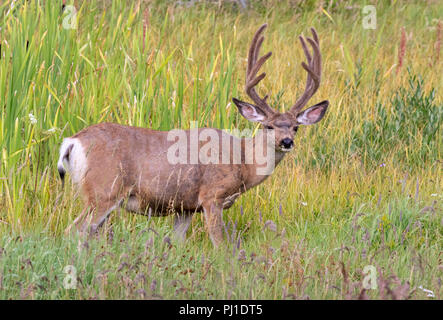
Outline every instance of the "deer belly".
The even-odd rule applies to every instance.
[[[197,202],[198,196],[187,193],[186,195],[177,194],[174,196],[164,196],[151,194],[148,196],[130,195],[123,205],[123,206],[127,211],[144,215],[161,216],[165,216],[180,212],[191,212],[198,211],[198,206]]]

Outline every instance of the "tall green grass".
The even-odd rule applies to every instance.
[[[440,3],[418,1],[377,3],[377,29],[363,30],[361,3],[306,1],[254,1],[246,11],[231,2],[201,2],[188,6],[172,1],[75,1],[78,14],[77,29],[63,29],[64,14],[57,1],[5,1],[0,4],[0,136],[1,146],[0,197],[0,298],[156,298],[299,298],[394,297],[407,284],[410,298],[427,298],[419,285],[433,290],[437,298],[441,295],[442,201],[442,63],[437,56]],[[195,217],[186,245],[168,244],[172,218],[149,220],[118,211],[111,217],[108,233],[78,252],[76,239],[67,239],[62,232],[81,211],[81,204],[70,185],[62,192],[55,164],[62,139],[94,123],[108,121],[156,129],[189,128],[191,122],[224,129],[254,127],[240,116],[230,99],[236,97],[247,99],[243,89],[247,48],[258,25],[268,22],[263,51],[273,50],[273,56],[264,68],[268,74],[258,90],[271,95],[270,102],[281,110],[287,110],[304,89],[306,75],[299,63],[305,59],[296,36],[315,26],[320,36],[323,65],[322,85],[311,103],[329,99],[331,106],[325,119],[317,125],[298,131],[296,150],[286,158],[269,180],[241,197],[224,215],[229,236],[222,253],[212,250],[199,215]],[[379,284],[393,289],[361,291],[364,265],[378,266]],[[76,291],[62,289],[63,267],[75,264],[82,282]],[[397,68],[401,33],[404,26],[407,37],[403,67]],[[123,261],[132,268],[119,269]]]

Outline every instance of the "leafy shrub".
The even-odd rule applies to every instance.
[[[361,127],[354,128],[351,150],[366,156],[367,164],[371,164],[382,162],[383,158],[394,151],[394,161],[417,167],[428,161],[436,161],[439,157],[439,146],[441,146],[441,132],[443,117],[443,106],[435,103],[435,88],[426,93],[424,89],[424,81],[420,76],[410,74],[409,86],[405,88],[400,88],[390,100],[391,108],[381,103],[377,103],[373,119],[364,121]]]

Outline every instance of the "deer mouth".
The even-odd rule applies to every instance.
[[[283,147],[283,146],[278,149],[283,152],[288,152],[292,151],[294,147],[293,146],[286,148],[288,147]]]

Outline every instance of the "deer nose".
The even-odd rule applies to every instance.
[[[286,149],[288,149],[292,148],[293,144],[293,140],[289,138],[286,138],[281,141],[281,146]]]

